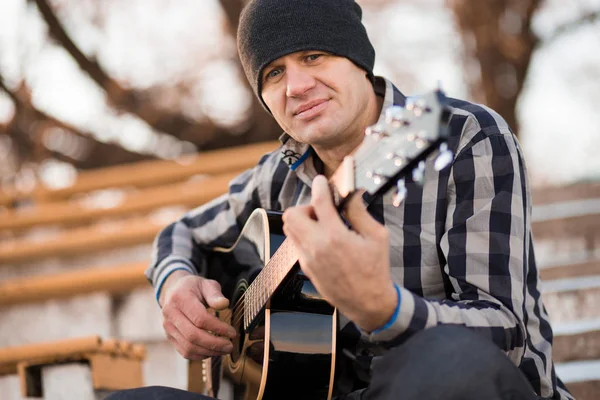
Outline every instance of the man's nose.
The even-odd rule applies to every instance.
[[[309,72],[302,68],[291,67],[287,69],[286,74],[287,80],[286,95],[289,97],[300,97],[304,95],[311,89],[315,87],[316,81],[315,79]]]

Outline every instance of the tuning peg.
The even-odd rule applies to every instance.
[[[409,125],[409,121],[406,119],[405,112],[405,108],[398,106],[390,106],[385,111],[385,119],[386,123],[395,128],[398,128]]]
[[[388,160],[392,160],[395,166],[399,167],[405,164],[407,159],[407,154],[403,151],[399,151],[401,152],[392,152],[388,153],[386,157]]]
[[[434,163],[434,167],[436,171],[440,171],[445,168],[452,163],[453,159],[453,152],[448,148],[447,143],[443,142],[440,146],[439,150],[439,154],[436,159]]]
[[[378,140],[385,137],[388,137],[389,135],[386,130],[384,125],[382,124],[377,124],[370,126],[365,131],[366,135],[375,137]]]
[[[421,186],[424,184],[425,174],[425,163],[424,161],[420,161],[417,167],[414,168],[412,172],[412,181]]]
[[[431,108],[428,106],[426,101],[422,98],[412,98],[408,97],[406,104],[406,109],[413,112],[414,115],[418,117],[427,112],[431,112]]]
[[[404,178],[397,181],[397,182],[394,199],[393,200],[393,204],[395,207],[399,207],[406,197],[407,193],[407,191]]]
[[[375,184],[378,185],[382,183],[386,177],[382,174],[378,172],[375,172],[371,170],[370,170],[366,172],[365,176],[368,178],[372,179]]]

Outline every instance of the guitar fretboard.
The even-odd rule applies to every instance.
[[[248,288],[245,294],[244,305],[244,329],[247,329],[250,324],[258,314],[290,271],[298,259],[294,245],[288,240],[284,240],[267,264]]]

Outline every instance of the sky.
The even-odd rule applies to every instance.
[[[163,106],[179,109],[190,118],[201,119],[207,116],[225,126],[234,126],[242,120],[251,103],[251,94],[243,86],[235,62],[235,42],[225,34],[225,19],[217,0],[154,0],[104,1],[100,3],[90,0],[57,0],[52,2],[71,35],[86,54],[96,54],[104,68],[121,83],[140,89],[160,87]],[[600,24],[596,23],[578,29],[544,45],[535,53],[525,88],[519,101],[518,114],[521,125],[520,138],[534,186],[560,184],[589,179],[600,180],[600,157],[596,156],[600,143],[600,115],[595,109],[600,97]],[[45,27],[33,5],[27,6],[25,0],[3,0],[0,16],[0,67],[9,84],[15,84],[23,75],[32,89],[33,101],[37,107],[105,141],[116,141],[129,150],[171,158],[194,151],[194,145],[179,142],[149,128],[135,116],[118,114],[108,106],[103,92],[80,71],[69,55],[46,39]],[[469,99],[462,62],[462,45],[451,14],[442,0],[386,2],[385,9],[378,11],[363,0],[364,21],[377,53],[375,73],[391,78],[407,95],[419,94],[441,85],[449,96]],[[548,37],[556,27],[573,19],[587,10],[600,10],[600,0],[548,0],[534,20],[534,30],[541,38]],[[76,175],[70,166],[54,161],[42,167],[42,176],[50,186],[60,187],[71,183]],[[10,101],[0,93],[0,121],[9,119],[13,111]],[[169,86],[185,85],[184,96],[175,96]]]

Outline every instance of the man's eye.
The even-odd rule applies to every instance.
[[[271,79],[276,77],[281,73],[281,69],[273,69],[266,74],[265,78],[267,79]]]
[[[321,54],[311,54],[306,57],[306,59],[309,61],[314,61],[321,57],[323,55]]]

